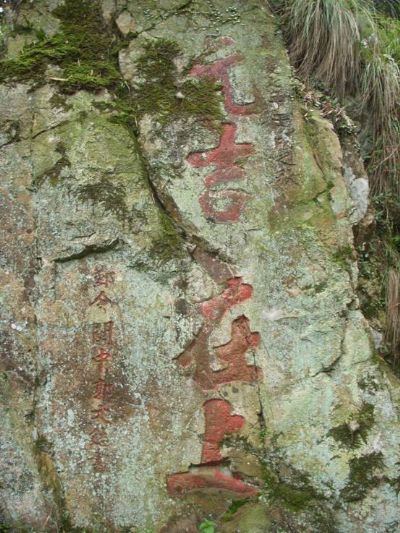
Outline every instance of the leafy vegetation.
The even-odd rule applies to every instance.
[[[203,520],[201,524],[199,526],[199,531],[202,533],[216,533],[216,525],[213,521],[206,519],[207,520]]]

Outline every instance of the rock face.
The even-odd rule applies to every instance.
[[[15,73],[0,86],[1,249],[2,325],[0,461],[0,522],[14,531],[73,531],[195,532],[203,520],[212,519],[220,532],[319,531],[398,532],[400,473],[399,383],[374,353],[369,326],[359,310],[352,224],[366,210],[353,204],[344,175],[362,179],[344,158],[333,127],[315,111],[304,115],[295,80],[272,16],[262,1],[116,0],[88,6],[99,11],[119,47],[118,68],[127,95],[122,100],[116,84],[98,85],[93,80],[96,65],[75,87],[65,86],[73,76],[54,54],[39,79]],[[37,40],[32,28],[41,32],[39,44],[51,48],[69,27],[59,16],[59,0],[38,0],[2,14],[7,69]],[[18,28],[29,20],[32,33],[9,33],[11,22]],[[102,75],[111,75],[103,64]]]

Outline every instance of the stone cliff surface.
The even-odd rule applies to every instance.
[[[153,0],[36,0],[15,6],[5,2],[0,21],[4,44],[0,91],[1,244],[1,336],[0,524],[14,531],[74,531],[195,532],[205,519],[213,520],[217,532],[263,533],[271,531],[394,532],[399,530],[400,449],[399,382],[375,354],[370,329],[359,308],[352,226],[365,214],[365,178],[352,169],[331,124],[316,111],[305,111],[274,19],[264,1]]]

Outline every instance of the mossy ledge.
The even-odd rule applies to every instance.
[[[104,21],[98,1],[80,0],[65,0],[64,4],[56,8],[53,13],[60,21],[60,32],[50,38],[42,32],[37,32],[35,42],[25,46],[17,58],[11,59],[3,59],[0,63],[0,81],[6,81],[10,80],[32,82],[36,87],[49,81],[57,84],[63,92],[72,93],[80,89],[95,91],[104,88],[115,89],[123,83],[118,67],[118,52],[124,43],[114,33],[109,25]],[[45,73],[50,64],[61,68],[60,72],[46,78]]]
[[[105,111],[111,111],[113,121],[120,123],[132,130],[136,130],[137,119],[146,114],[155,115],[162,124],[180,117],[195,117],[215,127],[223,118],[221,85],[207,79],[196,80],[188,79],[178,83],[178,70],[174,60],[182,53],[179,47],[174,41],[161,39],[145,43],[142,55],[137,60],[137,67],[140,79],[134,81],[135,88],[131,92],[119,69],[118,58],[119,51],[127,45],[128,41],[120,36],[103,18],[99,2],[95,0],[65,0],[64,4],[56,8],[53,13],[60,21],[60,32],[51,37],[46,36],[43,32],[36,32],[34,42],[25,46],[17,58],[0,60],[0,82],[18,81],[31,83],[34,89],[46,83],[55,84],[63,94],[72,94],[80,89],[95,92],[106,88],[114,95],[114,100],[107,104],[102,104]],[[51,65],[53,72],[48,70]]]

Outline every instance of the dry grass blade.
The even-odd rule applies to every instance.
[[[361,93],[363,96],[364,105],[368,110],[368,112],[373,114],[373,119],[377,128],[383,130],[387,129],[388,121],[393,120],[395,111],[400,99],[400,71],[398,66],[391,57],[377,52],[374,52],[364,66],[361,81]]]
[[[385,339],[391,350],[395,363],[399,359],[400,351],[400,275],[398,271],[391,269],[388,276],[387,297],[387,314]]]
[[[301,75],[307,77],[313,74],[342,94],[347,90],[354,88],[358,79],[360,64],[360,58],[361,26],[374,27],[370,3],[365,0],[294,0],[287,5],[284,15],[292,59],[297,66]]]
[[[379,41],[366,49],[360,83],[360,93],[362,97],[362,104],[373,142],[373,147],[369,168],[371,180],[371,188],[373,193],[381,193],[391,190],[397,194],[400,194],[400,186],[398,175],[400,160],[400,138],[399,115],[400,89],[400,69],[393,57],[381,51]]]

